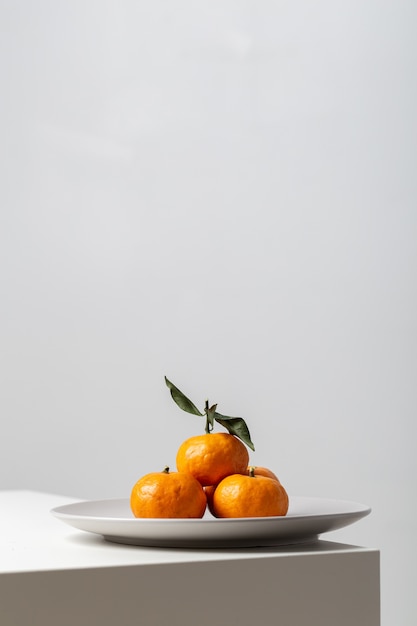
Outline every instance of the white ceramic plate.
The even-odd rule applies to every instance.
[[[336,530],[351,524],[369,514],[371,510],[369,506],[349,501],[304,497],[291,497],[288,514],[284,517],[240,518],[216,519],[208,514],[202,519],[138,519],[133,517],[128,499],[86,501],[62,506],[52,509],[51,513],[59,519],[75,528],[104,536],[106,540],[119,543],[144,546],[194,548],[251,547],[286,545],[311,541],[316,539],[323,533]]]

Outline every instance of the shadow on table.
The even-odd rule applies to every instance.
[[[319,539],[303,543],[263,547],[247,547],[243,548],[239,547],[209,548],[189,548],[140,546],[115,542],[110,541],[99,535],[81,532],[68,535],[67,540],[78,545],[83,546],[100,547],[107,546],[109,550],[118,551],[128,551],[135,550],[158,552],[166,552],[168,549],[172,554],[179,553],[183,554],[186,553],[194,554],[207,552],[213,553],[237,555],[238,554],[267,554],[320,553],[339,552],[357,550],[363,550],[365,547],[355,545],[323,540]]]

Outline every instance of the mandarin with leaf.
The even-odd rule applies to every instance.
[[[177,450],[176,461],[178,471],[192,474],[204,487],[216,484],[226,476],[235,473],[244,473],[249,461],[249,454],[246,446],[254,448],[246,422],[243,418],[226,416],[217,412],[217,404],[210,406],[206,399],[204,412],[200,412],[193,402],[171,382],[165,377],[166,383],[176,404],[183,410],[194,415],[205,417],[205,434],[193,436],[184,441]],[[212,433],[215,422],[220,424],[227,429],[228,433]]]

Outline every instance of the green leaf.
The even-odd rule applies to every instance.
[[[250,433],[246,423],[244,419],[239,417],[235,417],[225,416],[215,412],[214,415],[214,419],[228,430],[229,433],[234,435],[243,441],[250,449],[255,450],[254,445],[250,437]]]
[[[165,381],[167,386],[170,390],[171,395],[176,404],[183,410],[189,413],[196,415],[203,416],[203,415],[191,401],[172,383],[165,377]]]

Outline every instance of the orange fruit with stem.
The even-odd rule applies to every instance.
[[[178,472],[191,474],[204,486],[215,485],[228,475],[238,473],[244,473],[249,462],[249,454],[245,445],[233,435],[226,433],[209,433],[191,437],[184,441],[178,449],[176,457],[176,464]]]
[[[214,516],[221,518],[238,518],[257,517],[284,516],[288,513],[289,500],[287,492],[277,480],[264,476],[256,475],[252,469],[249,475],[237,474],[228,476],[219,483],[212,494],[211,508]]]
[[[207,503],[204,491],[200,483],[190,474],[175,472],[170,472],[168,466],[161,472],[153,472],[145,475],[136,482],[131,492],[130,503],[131,509],[135,517],[140,518],[202,518],[205,512]]]
[[[249,430],[243,418],[226,416],[217,412],[217,404],[210,406],[206,399],[204,412],[200,412],[198,408],[171,382],[165,376],[165,381],[176,404],[183,410],[194,415],[205,416],[205,434],[191,437],[184,441],[178,449],[176,457],[177,470],[182,473],[191,473],[204,487],[216,484],[226,476],[231,474],[244,472],[249,462],[249,454],[246,446],[255,449],[250,437]],[[212,433],[215,421],[227,429],[228,433]]]
[[[253,471],[255,476],[263,476],[268,477],[280,483],[278,478],[275,473],[268,468],[261,466],[248,466],[244,474],[249,476],[251,471]],[[207,500],[207,506],[211,514],[215,516],[213,504],[213,498],[215,490],[217,485],[212,485],[206,486],[204,488]]]
[[[268,468],[261,466],[248,466],[245,473],[250,476],[250,472],[252,468],[254,471],[255,476],[263,476],[271,478],[279,482],[280,482],[278,478],[274,472],[273,472]]]

